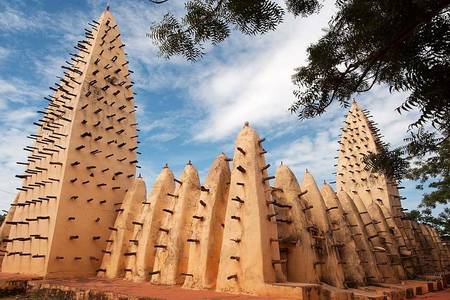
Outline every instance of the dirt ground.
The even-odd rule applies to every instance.
[[[112,292],[115,294],[126,295],[140,297],[149,297],[157,299],[179,300],[180,299],[186,300],[203,299],[254,299],[258,300],[263,299],[268,299],[270,298],[243,296],[222,293],[206,290],[194,290],[184,289],[179,286],[174,286],[154,285],[148,282],[142,282],[138,283],[120,279],[83,278],[79,279],[63,279],[41,280],[31,283],[34,284],[38,284],[43,288],[47,283],[53,287],[63,286],[77,289],[87,289],[104,292]]]
[[[442,291],[430,293],[420,296],[418,296],[414,299],[427,300],[450,300],[450,288],[447,289]]]
[[[204,290],[192,290],[184,289],[178,286],[159,286],[151,284],[147,282],[137,283],[118,279],[114,280],[110,280],[98,278],[75,279],[61,279],[41,280],[40,278],[20,277],[0,273],[0,282],[4,281],[17,280],[29,281],[29,283],[36,288],[52,289],[67,288],[74,291],[93,290],[100,293],[105,292],[110,292],[121,295],[127,295],[139,297],[151,297],[152,299],[183,300],[205,299],[216,300],[228,300],[253,299],[257,300],[270,299],[280,299],[282,298],[254,297],[243,295],[236,295]],[[414,299],[421,300],[450,300],[450,288],[445,290],[426,294],[422,296],[418,296]],[[13,296],[0,297],[0,299],[9,300],[18,299],[27,300],[32,299],[34,300],[39,298],[30,298],[23,295]]]

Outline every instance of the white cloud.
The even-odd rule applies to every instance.
[[[10,32],[24,30],[28,30],[39,27],[40,25],[35,18],[30,18],[25,15],[22,11],[15,8],[6,3],[3,3],[2,8],[0,12],[0,28],[4,31]]]
[[[65,62],[69,56],[68,52],[65,53],[60,53],[56,55],[54,54],[48,54],[47,56],[36,58],[34,61],[34,68],[41,76],[39,79],[42,84],[49,86],[58,81],[57,80],[56,76],[63,76],[63,71],[60,66],[67,64]]]
[[[4,47],[1,47],[0,45],[0,62],[4,61],[8,56],[11,52],[11,50]]]
[[[31,124],[38,118],[36,111],[36,108],[20,107],[21,108],[7,109],[9,110],[0,111],[0,115],[1,123],[11,128],[20,129],[27,129],[27,131],[32,128]]]
[[[5,80],[1,80],[0,78],[0,94],[14,93],[18,91],[18,89],[12,84]]]
[[[338,105],[332,105],[328,111],[322,116],[315,119],[305,121],[297,124],[302,130],[303,136],[289,143],[281,145],[277,145],[271,152],[269,157],[278,163],[281,161],[290,166],[297,175],[301,175],[305,168],[309,169],[318,181],[334,179],[334,176],[330,174],[335,171],[334,165],[336,162],[335,158],[338,148],[338,136],[347,108],[338,108]],[[405,94],[389,94],[388,87],[377,86],[372,92],[360,95],[357,100],[361,107],[369,110],[371,115],[384,136],[383,141],[390,143],[394,147],[403,144],[403,139],[406,135],[406,131],[408,127],[417,117],[417,113],[412,112],[405,115],[400,115],[394,110],[403,102]]]
[[[164,5],[157,6],[144,1],[113,1],[112,10],[118,21],[129,57],[131,69],[135,70],[134,79],[137,90],[154,91],[182,92],[186,94],[185,104],[166,111],[157,111],[152,107],[147,111],[144,103],[139,103],[139,127],[144,138],[142,146],[147,148],[146,152],[165,145],[164,143],[183,136],[184,142],[211,143],[217,151],[233,149],[231,140],[246,120],[259,131],[263,131],[269,139],[277,139],[286,135],[297,136],[278,144],[269,152],[268,161],[277,164],[281,161],[290,166],[301,180],[305,168],[310,169],[319,184],[324,179],[332,179],[340,124],[346,111],[334,104],[323,117],[301,123],[287,111],[294,98],[292,92],[294,88],[290,80],[295,68],[305,63],[306,48],[323,34],[322,29],[327,23],[334,10],[334,2],[328,1],[320,14],[304,19],[294,19],[287,15],[286,20],[277,30],[261,37],[247,37],[235,32],[224,44],[214,48],[202,61],[192,64],[177,56],[169,61],[158,57],[157,49],[146,35],[152,22],[160,20],[167,8],[179,16],[183,11],[184,1],[170,1]],[[0,111],[1,127],[8,132],[0,137],[0,166],[3,170],[0,177],[0,190],[11,191],[20,184],[15,180],[11,180],[11,175],[20,171],[13,162],[24,159],[25,153],[16,150],[26,144],[22,130],[30,131],[27,125],[34,116],[34,99],[40,99],[47,93],[39,89],[35,84],[12,78],[0,78]],[[62,73],[59,67],[67,56],[67,51],[82,34],[82,27],[88,23],[87,14],[77,11],[49,16],[43,12],[33,12],[27,17],[19,10],[5,4],[6,9],[0,12],[0,25],[5,32],[45,29],[58,34],[58,39],[46,58],[36,57],[35,68],[48,84],[55,81],[55,76]],[[407,125],[417,116],[413,113],[400,117],[394,110],[405,96],[401,94],[390,95],[385,87],[377,87],[372,91],[358,97],[358,101],[373,114],[388,142],[397,145],[402,142]],[[187,154],[177,149],[167,154],[171,164],[178,164],[185,160]],[[151,166],[151,161],[143,161],[146,166],[144,173],[147,182],[151,182],[160,170]],[[105,6],[106,0],[87,0],[93,10],[100,12]],[[9,53],[7,49],[0,47],[0,59]],[[13,108],[15,103],[23,104],[25,108]],[[200,173],[205,174],[208,168],[202,168]]]
[[[9,102],[24,104],[30,104],[37,100],[36,99],[41,97],[43,91],[37,87],[32,85],[28,82],[17,78],[0,78],[0,109],[6,107]]]
[[[383,140],[389,143],[394,147],[403,144],[403,140],[408,129],[408,125],[412,123],[418,118],[419,114],[417,111],[404,112],[400,115],[395,109],[400,106],[407,96],[407,93],[396,93],[390,94],[387,86],[375,86],[372,91],[361,95],[360,102],[364,108],[368,109],[373,117],[372,119],[377,123],[381,131],[384,136]]]
[[[176,133],[166,132],[162,132],[164,133],[159,133],[148,136],[145,140],[147,141],[160,142],[166,142],[170,141],[174,139],[178,136]]]
[[[170,61],[158,56],[158,50],[150,38],[146,36],[150,29],[150,25],[162,19],[163,14],[169,11],[177,15],[181,15],[184,11],[184,1],[170,1],[162,5],[153,4],[147,1],[126,1],[128,2],[117,1],[110,7],[119,24],[123,40],[126,45],[124,50],[128,53],[130,60],[130,68],[135,71],[133,76],[137,88],[149,91],[153,91],[163,87],[173,87],[182,83],[184,78],[170,69],[173,66],[184,66],[191,65],[184,58],[174,57]],[[105,1],[101,1],[93,0],[93,5],[101,9],[105,7]]]
[[[295,68],[304,63],[306,56],[306,49],[309,44],[319,38],[322,33],[320,28],[325,26],[333,10],[328,4],[319,15],[314,15],[306,19],[295,19],[289,16],[278,30],[261,37],[245,37],[238,35],[239,39],[232,39],[223,46],[223,52],[229,53],[223,61],[216,60],[204,66],[198,73],[197,83],[191,91],[192,98],[206,111],[207,116],[194,130],[194,138],[201,141],[208,140],[219,140],[234,134],[243,123],[247,121],[260,128],[284,128],[286,123],[292,122],[295,118],[288,113],[288,109],[294,100],[292,92],[294,87],[290,80]]]
[[[304,136],[285,145],[280,146],[272,150],[270,157],[277,165],[281,162],[287,165],[298,175],[298,179],[301,180],[303,172],[307,169],[314,175],[317,181],[325,179],[329,180],[334,178],[333,172],[334,156],[336,156],[337,142],[336,138],[328,131],[322,131],[311,137]]]
[[[15,178],[14,179],[14,174],[20,174],[24,168],[16,164],[16,161],[26,161],[26,155],[25,151],[20,151],[28,142],[24,135],[22,130],[20,129],[9,128],[8,130],[4,130],[0,136],[0,158],[1,156],[0,165],[2,172],[0,172],[0,191],[2,195],[0,203],[0,209],[7,209],[8,206],[12,201],[15,196],[16,187],[20,186],[21,181]]]

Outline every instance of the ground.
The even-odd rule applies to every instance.
[[[192,290],[184,289],[178,286],[170,286],[154,285],[147,282],[139,283],[117,279],[111,280],[98,278],[70,279],[52,279],[44,280],[35,277],[0,273],[0,299],[4,300],[21,299],[28,299],[32,300],[41,299],[67,299],[72,298],[76,295],[92,296],[96,299],[107,299],[103,298],[109,295],[122,296],[132,296],[132,299],[149,299],[186,300],[203,299],[218,300],[223,299],[228,300],[252,299],[257,300],[280,299],[282,298],[252,297],[245,295],[236,295],[204,290]],[[450,288],[442,291],[430,293],[422,296],[417,296],[416,300],[450,300]],[[27,282],[31,289],[32,297],[23,296],[24,290],[20,296],[6,296],[2,297],[2,292],[5,287],[14,288],[18,291],[26,286]]]

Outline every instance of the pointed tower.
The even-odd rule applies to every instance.
[[[98,21],[93,21],[90,29],[85,29],[85,38],[75,46],[76,51],[63,67],[64,73],[59,83],[52,87],[54,94],[46,98],[50,102],[45,110],[41,111],[42,117],[37,123],[38,132],[29,137],[35,141],[24,149],[30,153],[26,162],[20,163],[26,166],[25,174],[17,176],[23,179],[23,186],[18,188],[19,192],[7,246],[7,254],[2,265],[2,271],[37,274],[51,276],[70,276],[93,275],[98,268],[109,234],[108,228],[113,225],[117,214],[116,210],[133,182],[135,176],[137,140],[134,102],[129,69],[117,24],[110,11],[104,11]]]
[[[345,213],[350,229],[351,235],[357,248],[358,255],[365,273],[365,281],[368,283],[384,282],[383,276],[378,266],[376,257],[371,244],[371,240],[372,238],[364,225],[365,224],[357,207],[354,202],[346,192],[341,189],[337,194],[340,203]]]
[[[156,252],[155,248],[160,232],[168,233],[168,230],[162,227],[163,218],[166,210],[171,208],[171,201],[175,188],[175,183],[173,173],[166,164],[155,181],[148,200],[142,203],[141,212],[139,216],[134,223],[134,230],[132,238],[129,242],[129,248],[128,252],[137,254],[128,256],[127,260],[126,275],[126,279],[137,281],[143,281],[151,279],[149,273],[153,270],[153,266]]]
[[[343,190],[353,197],[357,195],[361,198],[366,208],[372,205],[373,202],[380,206],[381,210],[385,211],[384,215],[388,214],[396,226],[393,229],[396,235],[401,238],[404,242],[400,241],[402,249],[400,253],[404,266],[412,267],[417,272],[421,270],[419,256],[420,248],[413,232],[413,228],[404,219],[404,215],[400,200],[402,199],[399,194],[400,187],[394,182],[381,174],[375,174],[365,169],[365,165],[363,161],[364,155],[371,153],[378,153],[383,146],[380,135],[375,123],[369,119],[370,116],[368,111],[361,109],[357,103],[354,101],[344,123],[342,130],[340,144],[337,166],[336,180],[337,190]],[[377,213],[377,209],[372,211]]]
[[[369,171],[365,170],[365,165],[363,161],[363,156],[370,153],[378,153],[383,145],[380,135],[375,123],[369,119],[369,115],[359,107],[357,103],[353,102],[342,129],[341,138],[339,142],[340,146],[337,165],[337,173],[336,182],[337,190],[343,189],[350,195],[356,191],[362,198],[366,206],[373,201],[388,208],[393,216],[398,217],[404,216],[401,207],[400,198],[397,185],[383,175],[378,174],[374,174]]]
[[[400,257],[398,240],[396,239],[387,222],[384,214],[382,210],[378,204],[373,201],[367,208],[368,212],[372,218],[372,222],[379,235],[384,242],[383,244],[386,248],[386,252],[389,258],[390,265],[392,269],[395,273],[398,278],[402,280],[407,279],[406,273],[401,257]]]
[[[398,227],[402,233],[406,246],[404,250],[412,252],[410,256],[412,258],[412,262],[415,269],[415,273],[422,274],[427,273],[433,271],[427,271],[425,259],[426,259],[427,255],[426,251],[422,248],[422,244],[419,235],[415,234],[414,226],[413,225],[414,221],[407,219],[403,219],[401,223],[397,222],[395,223],[398,224]],[[402,224],[403,228],[400,227]]]
[[[366,206],[364,202],[357,193],[353,193],[352,198],[351,198],[355,205],[363,223],[363,225],[368,235],[368,240],[371,246],[371,250],[374,254],[376,260],[378,268],[383,276],[383,282],[390,283],[399,283],[399,276],[396,269],[395,270],[395,265],[392,265],[391,254],[388,247],[386,243],[388,242],[382,236],[375,225],[379,221],[374,221],[368,211]]]
[[[203,218],[201,222],[194,222],[190,239],[188,268],[185,281],[183,287],[200,289],[205,288],[211,289],[215,288],[219,264],[220,254],[223,238],[223,227],[227,203],[228,193],[230,182],[230,171],[226,156],[221,153],[213,163],[206,178],[200,197],[195,216]]]
[[[304,193],[302,191],[296,177],[290,169],[285,165],[281,164],[277,169],[275,176],[276,180],[275,186],[272,190],[273,202],[278,218],[292,221],[292,224],[284,223],[278,224],[278,229],[281,259],[286,259],[286,265],[284,269],[288,282],[294,282],[315,283],[319,282],[319,277],[317,273],[315,261],[318,261],[318,256],[314,250],[314,239],[312,235],[315,226],[312,222],[308,203],[303,198]]]
[[[426,225],[426,226],[430,233],[430,235],[437,249],[438,249],[439,257],[441,265],[441,269],[442,271],[450,269],[450,257],[448,249],[446,249],[445,245],[441,239],[436,228],[433,227],[429,225]]]
[[[321,192],[327,208],[326,210],[330,219],[335,245],[334,245],[337,250],[342,261],[347,286],[354,288],[365,285],[365,274],[358,254],[357,247],[352,235],[348,222],[347,215],[344,211],[335,192],[334,192],[329,184],[324,183],[322,187]]]
[[[429,226],[425,224],[417,224],[417,229],[423,237],[426,242],[427,247],[423,247],[426,252],[427,258],[428,263],[430,264],[432,269],[439,272],[443,272],[444,270],[441,259],[440,250],[433,237],[430,230],[430,226]]]
[[[401,230],[397,225],[392,216],[390,211],[384,206],[379,206],[386,222],[388,227],[388,231],[392,236],[394,243],[398,249],[399,258],[402,264],[408,278],[414,278],[415,274],[421,274],[417,257],[412,255],[413,251],[409,250],[413,248],[411,246],[407,246],[411,244],[405,241],[406,235],[404,236],[401,234],[406,232],[403,228],[404,221],[398,223],[402,226]]]
[[[332,231],[331,223],[327,214],[327,208],[324,200],[319,190],[314,178],[310,172],[306,169],[301,186],[302,191],[305,193],[304,198],[307,202],[315,227],[312,231],[314,240],[315,240],[314,248],[318,254],[318,260],[314,262],[317,272],[319,272],[321,281],[329,284],[335,287],[342,288],[346,287],[344,271],[342,266],[344,262],[340,256],[333,237],[331,233]]]
[[[175,194],[171,195],[170,208],[163,209],[165,216],[162,222],[162,227],[166,230],[159,232],[158,244],[154,245],[156,252],[153,270],[150,274],[152,283],[159,284],[183,284],[187,272],[189,253],[189,243],[194,242],[191,238],[192,233],[193,219],[201,223],[204,219],[199,216],[194,216],[199,200],[201,188],[197,171],[190,161],[185,168],[176,188]]]
[[[127,193],[120,207],[116,211],[119,213],[115,221],[114,226],[109,228],[111,233],[107,242],[107,246],[103,256],[101,268],[97,270],[97,275],[101,277],[114,278],[122,278],[128,270],[125,268],[126,264],[126,258],[132,256],[136,257],[136,251],[128,251],[128,246],[132,239],[133,235],[134,225],[138,225],[135,220],[139,214],[142,203],[145,202],[146,196],[146,188],[144,180],[141,178],[136,178],[133,185]],[[133,243],[138,243],[138,241],[134,239]]]
[[[262,141],[254,129],[246,123],[236,139],[236,150],[234,155],[227,209],[225,215],[224,230],[217,283],[217,290],[238,293],[243,293],[264,295],[268,293],[267,284],[285,281],[280,265],[286,262],[280,260],[277,229],[277,222],[292,222],[289,220],[281,219],[276,216],[272,204],[271,190],[268,181],[273,178],[267,174],[267,166],[264,159],[265,150],[261,146]]]

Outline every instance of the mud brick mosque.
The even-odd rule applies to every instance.
[[[39,121],[36,134],[31,134],[32,144],[23,149],[30,153],[19,176],[23,181],[1,228],[1,272],[7,273],[33,274],[51,278],[95,276],[168,285],[180,285],[189,289],[209,289],[231,293],[306,299],[387,299],[401,299],[446,283],[450,266],[450,251],[433,227],[406,219],[401,204],[400,187],[382,175],[367,172],[362,161],[363,155],[378,152],[381,142],[378,131],[365,110],[353,103],[343,125],[336,165],[336,191],[328,184],[318,185],[313,176],[313,170],[305,172],[299,181],[286,164],[278,166],[273,176],[267,172],[270,165],[265,160],[264,140],[247,122],[237,136],[233,156],[219,155],[212,164],[205,181],[201,183],[195,167],[189,162],[180,177],[176,178],[168,166],[164,166],[148,192],[143,178],[136,177],[138,139],[132,76],[117,23],[109,10],[105,10],[97,21],[93,21],[85,32],[85,39],[76,44],[77,51],[63,67],[63,76],[55,86]]]

